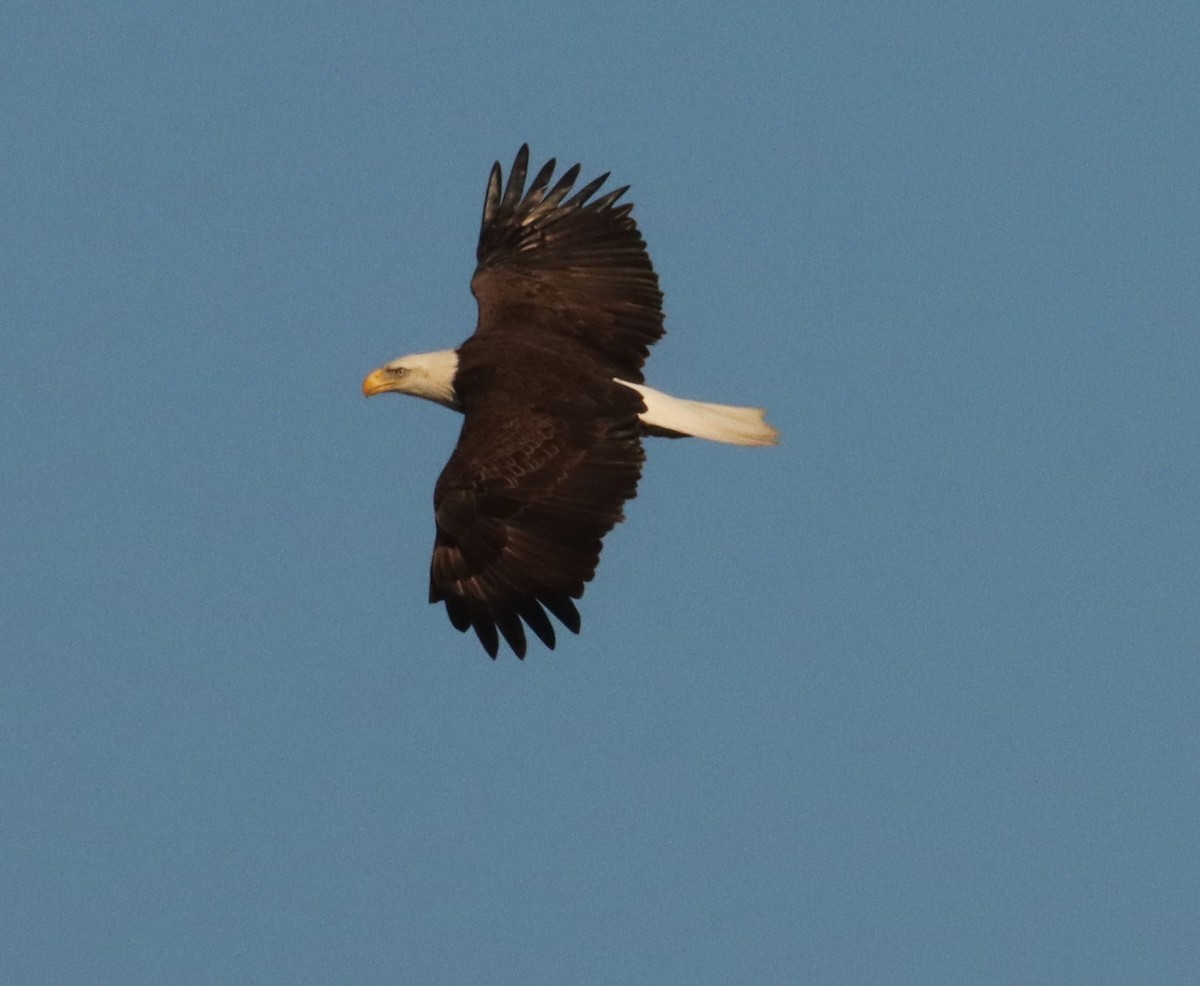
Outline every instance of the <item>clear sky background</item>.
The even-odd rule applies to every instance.
[[[1193,2],[944,4],[39,3],[7,2],[0,13],[0,316],[3,330],[0,459],[0,977],[11,983],[1171,983],[1194,982],[1200,960],[1200,10]],[[457,345],[475,325],[468,285],[487,169],[529,140],[534,154],[627,182],[666,293],[668,335],[650,359],[649,381],[686,397],[766,405],[785,442],[772,451],[662,441],[583,601],[583,636],[493,663],[426,601],[432,486],[457,437],[457,416],[421,401],[360,397],[363,373],[398,354]]]

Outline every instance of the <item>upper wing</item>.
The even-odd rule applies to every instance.
[[[540,395],[537,407],[508,388],[493,389],[467,409],[459,443],[438,481],[434,496],[437,532],[431,567],[430,602],[444,601],[451,623],[462,632],[472,625],[489,655],[496,657],[499,631],[520,658],[526,653],[523,620],[548,647],[554,648],[555,634],[545,609],[577,634],[581,623],[574,603],[596,571],[603,537],[622,517],[623,502],[635,496],[643,458],[637,422],[641,403],[636,392],[603,379],[585,387],[585,400],[569,406],[546,406],[546,395]]]
[[[613,375],[632,382],[642,382],[641,368],[652,344],[663,335],[662,295],[643,240],[631,215],[632,203],[615,204],[628,185],[588,202],[609,175],[601,175],[567,199],[581,168],[577,163],[549,187],[556,161],[550,160],[537,174],[527,192],[524,188],[529,156],[528,145],[521,146],[503,191],[500,164],[494,164],[489,178],[477,255],[478,265],[471,286],[480,307],[477,334],[516,332],[533,336],[542,331],[578,341]]]

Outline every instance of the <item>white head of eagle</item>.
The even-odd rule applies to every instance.
[[[609,176],[603,175],[571,194],[581,167],[577,163],[551,185],[555,160],[543,166],[526,190],[529,147],[521,146],[505,185],[498,161],[489,175],[472,289],[480,309],[475,333],[456,349],[400,357],[371,372],[362,383],[366,397],[390,391],[421,397],[464,414],[459,440],[434,489],[436,532],[430,575],[429,601],[444,603],[451,623],[462,632],[472,627],[489,655],[496,658],[501,635],[522,659],[526,650],[526,626],[551,650],[557,641],[549,613],[575,634],[580,630],[577,601],[596,572],[604,536],[623,518],[622,506],[635,496],[644,458],[643,437],[695,437],[742,446],[773,445],[779,439],[760,408],[720,405],[672,397],[646,386],[641,372],[651,346],[663,335],[662,294],[629,202],[617,204],[628,186],[592,198]]]
[[[372,372],[363,382],[363,394],[369,397],[379,393],[392,392],[420,397],[454,410],[461,410],[455,394],[454,383],[458,365],[458,356],[455,350],[443,350],[434,352],[410,355],[393,360]]]

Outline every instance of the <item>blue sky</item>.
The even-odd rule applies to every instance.
[[[1200,965],[1200,437],[1200,194],[1196,187],[1200,17],[1193,4],[816,5],[10,3],[0,15],[4,384],[0,391],[0,642],[0,962],[15,983],[1186,982]],[[396,355],[458,344],[475,323],[468,283],[487,169],[522,143],[627,184],[666,294],[668,333],[647,368],[650,383],[686,397],[767,405],[785,443],[770,451],[662,441],[583,601],[583,636],[494,663],[425,602],[432,487],[458,433],[455,415],[415,401],[361,399],[361,375]]]

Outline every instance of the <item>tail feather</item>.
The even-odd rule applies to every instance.
[[[671,437],[690,436],[726,443],[747,446],[763,446],[779,444],[779,432],[765,421],[765,411],[760,408],[729,406],[682,399],[652,389],[643,385],[618,380],[617,382],[636,391],[642,396],[646,409],[639,417],[650,433]]]

